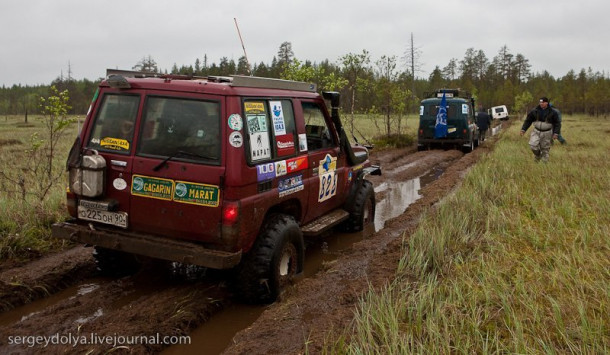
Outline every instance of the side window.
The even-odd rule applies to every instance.
[[[248,100],[244,102],[244,113],[247,129],[249,145],[248,144],[249,159],[252,163],[256,163],[294,155],[296,151],[296,147],[295,142],[296,134],[293,108],[290,100]]]
[[[180,159],[205,163],[219,163],[221,147],[220,140],[220,106],[218,102],[196,100],[182,98],[148,97],[144,116],[142,120],[138,154],[163,157],[171,156]]]
[[[335,145],[322,110],[317,104],[310,102],[303,102],[302,105],[304,117],[306,132],[307,144],[309,151],[313,151],[324,148],[331,147]]]
[[[127,153],[131,152],[134,133],[134,128],[140,100],[140,96],[132,95],[104,95],[101,106],[97,114],[88,146],[91,148],[103,151],[113,151]]]

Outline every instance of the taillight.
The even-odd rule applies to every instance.
[[[423,129],[420,129],[419,131],[419,135],[422,136],[423,134]]]
[[[68,189],[67,190],[67,199],[66,204],[68,211],[69,215],[73,217],[77,217],[77,198],[75,194],[73,193]]]
[[[223,225],[232,225],[236,223],[239,217],[239,204],[236,202],[226,202],[223,204],[222,211],[222,221]]]

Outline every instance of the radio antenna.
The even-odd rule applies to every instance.
[[[238,35],[243,49],[246,62],[248,71],[251,76],[252,74],[252,73],[250,69],[250,66],[243,41],[238,25],[237,20],[235,17],[234,20]]]

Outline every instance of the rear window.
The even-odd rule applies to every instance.
[[[428,105],[424,106],[424,112],[423,114],[427,116],[432,116],[436,117],[440,105]],[[450,118],[456,118],[457,106],[453,104],[449,104],[447,108],[447,117]]]
[[[496,113],[500,113],[504,112],[504,108],[502,107],[498,107],[500,108],[496,108],[495,111]]]
[[[102,151],[110,151],[128,154],[132,149],[132,145],[134,134],[134,130],[140,99],[140,95],[121,95],[107,94],[102,99],[102,103],[94,123],[88,146],[90,148]]]
[[[184,160],[204,163],[219,164],[221,151],[220,138],[220,106],[219,102],[188,99],[182,98],[148,97],[140,127],[140,137],[138,151],[139,155],[162,157],[171,157],[176,160]]]

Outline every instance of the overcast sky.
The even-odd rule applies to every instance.
[[[564,76],[571,68],[578,72],[583,68],[606,73],[610,72],[610,0],[556,0],[552,1],[522,0],[501,1],[493,0],[378,0],[372,1],[350,0],[125,0],[0,0],[0,86],[48,84],[62,74],[67,77],[69,67],[73,78],[94,80],[105,75],[106,68],[130,69],[143,58],[149,55],[157,62],[159,69],[171,71],[173,65],[192,65],[207,54],[208,61],[218,63],[223,55],[236,62],[243,53],[233,18],[238,22],[250,63],[270,63],[284,41],[290,42],[296,58],[318,62],[327,59],[335,63],[345,54],[369,51],[373,63],[383,55],[403,57],[409,45],[411,32],[420,54],[421,71],[416,75],[427,78],[435,66],[445,67],[452,58],[462,60],[467,49],[483,50],[490,62],[505,44],[513,55],[522,54],[530,63],[534,72],[548,71],[555,77]]]

